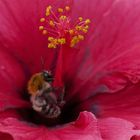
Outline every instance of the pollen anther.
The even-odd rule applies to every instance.
[[[62,15],[62,17],[61,15],[59,19],[61,20],[65,20],[67,17],[64,15]]]
[[[54,21],[50,20],[49,22],[50,26],[54,27],[55,26]]]
[[[49,6],[46,8],[46,16],[49,16],[50,14],[50,12],[52,8],[53,7]]]
[[[43,32],[41,33],[45,35],[47,34],[48,38],[48,48],[56,48],[59,46],[66,46],[73,47],[79,43],[80,41],[84,40],[85,36],[89,29],[90,19],[85,19],[82,17],[78,17],[78,19],[76,23],[74,24],[71,23],[71,19],[67,14],[67,13],[70,9],[70,7],[68,6],[66,6],[63,8],[58,7],[55,12],[52,8],[52,6],[48,6],[46,9],[46,17],[41,18],[40,21],[42,25],[39,26],[39,30]]]
[[[70,7],[69,6],[65,6],[65,10],[68,11],[70,10]]]
[[[43,30],[44,28],[44,26],[39,26],[39,30]]]
[[[58,38],[58,43],[61,44],[61,45],[66,43],[66,39],[64,38],[60,38],[59,40]]]
[[[61,13],[65,11],[61,8],[58,8],[58,12]]]
[[[86,19],[85,22],[87,24],[89,24],[91,22],[90,19]]]
[[[82,21],[84,19],[81,17],[79,17],[79,21]]]
[[[40,21],[40,22],[44,22],[45,20],[45,18],[41,18]]]
[[[44,35],[46,35],[48,33],[47,30],[43,30],[42,33]]]

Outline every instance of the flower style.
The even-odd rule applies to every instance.
[[[139,106],[140,105],[139,92],[140,88],[139,83],[140,78],[139,74],[140,68],[140,37],[139,33],[140,27],[140,0],[110,0],[106,1],[102,0],[27,0],[2,0],[0,3],[0,26],[0,76],[1,80],[0,85],[0,138],[6,140],[75,140],[133,140],[140,139]],[[65,86],[65,104],[60,117],[55,123],[54,127],[49,127],[36,112],[32,110],[26,89],[27,83],[32,75],[42,71],[41,58],[45,60],[44,69],[55,72],[55,80],[54,85],[59,86]],[[59,13],[63,13],[64,8],[68,12],[66,16],[63,15],[58,22],[67,23],[70,21],[71,25],[67,24],[63,24],[68,29],[67,35],[60,32],[59,36],[50,36],[54,31],[52,29],[56,24],[51,17],[48,21],[47,17],[50,13],[51,5],[55,12],[57,9]],[[82,28],[77,26],[78,33],[72,28],[78,18],[80,24],[81,20],[89,22],[90,18],[90,28],[87,24]],[[46,6],[48,6],[46,10],[46,19],[44,13]],[[44,21],[49,23],[44,27]],[[51,28],[47,25],[53,26]],[[61,48],[57,46],[62,45]]]

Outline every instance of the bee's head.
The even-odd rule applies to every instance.
[[[42,73],[43,77],[46,82],[52,82],[53,81],[53,77],[51,73],[52,72],[47,71],[43,71]]]

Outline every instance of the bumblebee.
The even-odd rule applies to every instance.
[[[47,118],[57,118],[61,113],[61,108],[63,103],[64,105],[64,101],[61,100],[61,101],[58,100],[54,89],[52,85],[53,80],[54,80],[52,75],[51,72],[47,71],[42,71],[42,72],[34,74],[31,78],[28,83],[28,91],[31,96],[30,95],[30,100],[32,104],[32,108],[36,111],[38,112]]]

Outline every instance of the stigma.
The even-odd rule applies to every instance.
[[[78,17],[78,19],[74,22],[76,23],[71,23],[71,19],[68,15],[68,12],[72,9],[68,6],[66,6],[62,8],[60,7],[57,9],[53,10],[52,6],[50,5],[46,7],[46,11],[45,16],[40,19],[40,24],[39,29],[43,35],[46,35],[48,40],[48,48],[56,48],[60,46],[62,46],[75,47],[79,42],[84,40],[87,33],[89,29],[90,19],[83,19],[83,17]]]

